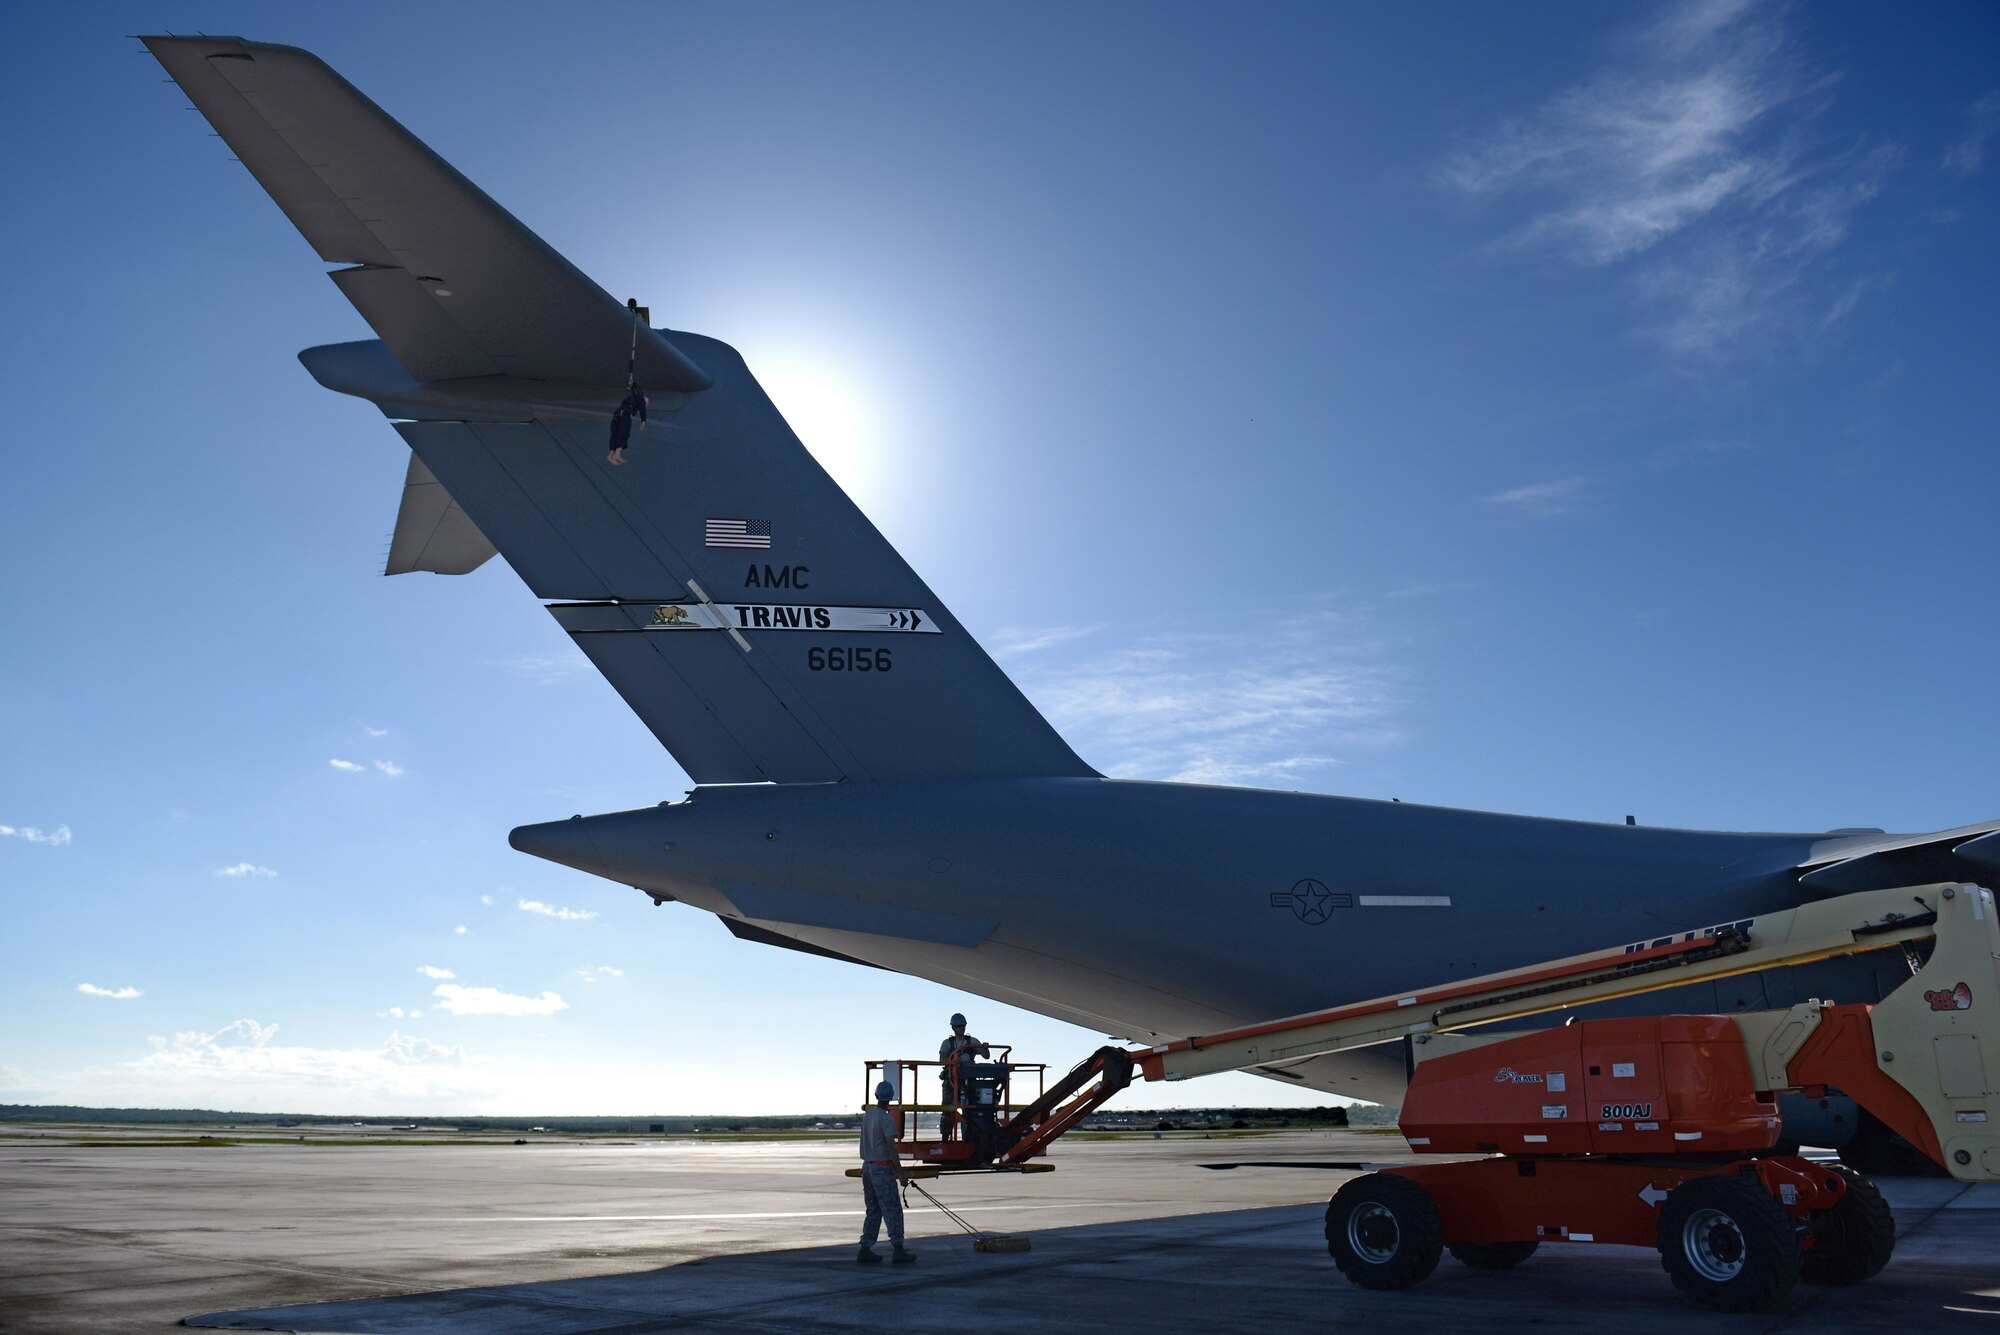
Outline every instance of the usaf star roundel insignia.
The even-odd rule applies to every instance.
[[[1269,897],[1272,907],[1289,907],[1300,921],[1309,925],[1317,925],[1328,921],[1335,909],[1349,907],[1353,903],[1350,895],[1331,891],[1324,883],[1310,878],[1296,883],[1290,891],[1274,893]]]

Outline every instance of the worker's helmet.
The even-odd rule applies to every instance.
[[[965,1016],[959,1013],[954,1013],[950,1018],[950,1026],[954,1028],[962,1028],[966,1026],[967,1020]]]
[[[891,1082],[883,1080],[875,1088],[875,1096],[878,1101],[886,1101],[894,1098],[896,1094],[895,1086]]]

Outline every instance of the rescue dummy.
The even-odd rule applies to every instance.
[[[641,431],[646,427],[648,400],[635,383],[613,414],[610,425],[610,448],[607,456],[608,462],[618,466],[628,462],[624,455],[631,434],[633,418],[637,417]]]

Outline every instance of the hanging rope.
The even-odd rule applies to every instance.
[[[629,396],[636,387],[636,346],[640,323],[640,309],[635,298],[628,298],[628,309],[631,313],[632,319],[630,350],[628,354],[628,375],[627,392]]]
[[[627,463],[624,452],[628,445],[632,419],[636,414],[643,429],[647,421],[647,401],[636,384],[636,351],[638,334],[643,312],[635,298],[628,298],[627,306],[632,316],[630,344],[628,352],[628,379],[625,397],[613,414],[611,420],[607,462],[617,466]]]

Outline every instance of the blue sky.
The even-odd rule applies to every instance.
[[[1252,6],[1030,6],[592,5],[361,5],[11,8],[0,22],[12,49],[36,54],[6,85],[9,291],[0,325],[12,412],[0,551],[15,610],[0,661],[0,1100],[392,1112],[791,1112],[854,1103],[862,1057],[924,1052],[961,1006],[981,1035],[1066,1064],[1100,1037],[919,983],[735,942],[711,918],[509,851],[511,825],[677,797],[687,780],[500,562],[467,578],[379,577],[406,451],[371,406],[317,389],[294,352],[368,332],[282,217],[125,33],[198,27],[313,49],[615,293],[740,348],[831,470],[1090,762],[1117,776],[1211,780],[1592,819],[1735,829],[1940,828],[1998,815],[1993,627],[2000,10],[1976,4]],[[1287,1102],[1274,1083],[1225,1076],[1124,1102]]]

